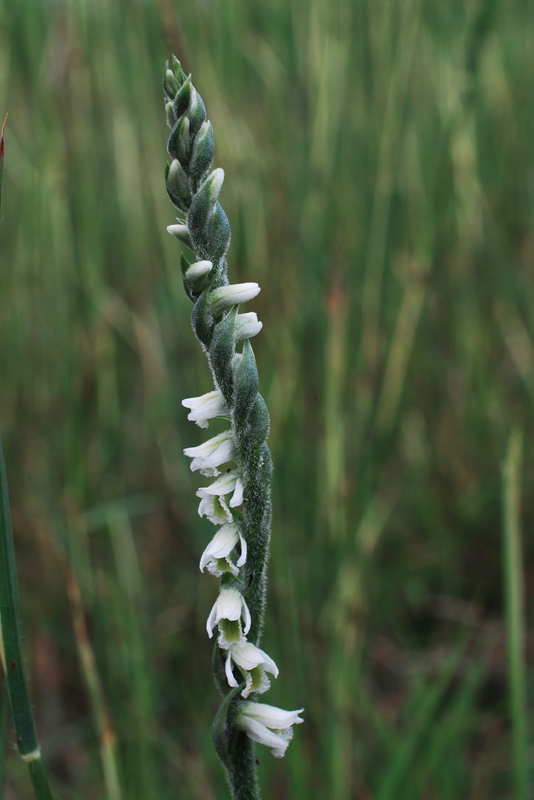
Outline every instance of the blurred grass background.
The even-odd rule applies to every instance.
[[[282,763],[258,748],[265,798],[354,800],[525,800],[532,795],[533,755],[526,704],[532,701],[532,636],[523,618],[532,601],[534,559],[530,533],[534,516],[531,438],[534,383],[534,113],[534,5],[524,0],[403,0],[272,0],[262,3],[233,0],[2,0],[0,7],[0,115],[9,112],[0,247],[0,428],[6,448],[28,665],[42,744],[58,798],[223,800],[228,794],[211,743],[211,723],[218,705],[204,623],[217,591],[215,581],[198,573],[198,559],[214,529],[197,515],[197,485],[181,450],[204,437],[187,419],[180,399],[210,390],[212,381],[189,324],[190,306],[182,290],[178,246],[164,230],[174,219],[163,181],[166,130],[160,86],[164,60],[175,51],[204,99],[215,131],[215,163],[227,172],[222,202],[232,224],[231,280],[260,282],[262,293],[252,306],[266,326],[254,344],[263,392],[273,418],[269,441],[275,462],[273,539],[265,648],[282,670],[266,701],[288,708],[306,707],[306,718]],[[30,797],[25,770],[9,747],[3,767],[6,800]]]

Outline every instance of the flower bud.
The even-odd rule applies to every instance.
[[[182,67],[180,62],[173,53],[172,58],[172,67],[177,80],[180,86],[182,85],[186,78],[186,75]]]
[[[257,283],[249,282],[250,283],[235,284],[219,287],[210,292],[210,300],[212,307],[212,313],[215,315],[220,313],[225,309],[238,304],[244,303],[256,296],[261,290]]]
[[[198,285],[200,279],[205,277],[211,270],[213,266],[212,261],[204,260],[195,263],[188,267],[184,276],[188,283],[189,283],[193,286]]]
[[[185,113],[189,107],[192,91],[191,76],[189,76],[178,91],[174,100],[174,112],[177,119]]]
[[[169,69],[167,69],[164,76],[163,83],[163,87],[165,92],[169,99],[173,100],[176,94],[180,88],[180,85],[176,77],[173,72]]]
[[[170,193],[181,200],[185,202],[186,206],[189,205],[191,198],[191,192],[187,176],[183,168],[178,160],[174,159],[170,167],[167,179],[167,187]]]
[[[176,119],[174,115],[173,106],[173,102],[168,102],[165,106],[165,110],[167,123],[168,127],[172,129],[176,123]]]
[[[187,225],[181,224],[175,224],[167,227],[167,231],[174,237],[176,238],[189,248],[192,249],[191,239]]]
[[[235,335],[237,341],[251,338],[259,333],[262,327],[262,323],[259,321],[255,312],[250,312],[248,313],[238,314],[236,318]]]

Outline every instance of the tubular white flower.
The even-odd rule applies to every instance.
[[[213,418],[229,416],[229,411],[220,390],[214,390],[201,396],[182,400],[182,405],[192,410],[188,415],[188,420],[195,422],[200,428],[208,428],[208,420]]]
[[[236,524],[227,524],[222,526],[215,535],[204,551],[200,560],[199,568],[203,572],[206,567],[211,574],[219,577],[225,572],[230,571],[236,577],[240,567],[246,563],[247,545]],[[240,541],[241,555],[235,565],[228,556],[236,546]]]
[[[276,678],[279,672],[275,662],[262,650],[249,642],[234,644],[229,648],[225,668],[227,679],[230,686],[235,688],[239,685],[233,674],[232,662],[238,667],[246,681],[246,686],[242,693],[242,697],[247,698],[253,692],[260,694],[270,689],[270,682],[266,675],[267,671]]]
[[[283,756],[293,735],[292,725],[302,723],[304,720],[298,716],[304,709],[293,711],[286,711],[270,705],[251,702],[243,703],[243,706],[236,719],[236,726],[244,730],[251,739],[272,749],[273,756],[279,758]]]
[[[259,333],[263,326],[263,324],[259,321],[256,312],[249,312],[247,313],[239,314],[236,316],[235,337],[237,341],[248,338],[251,338]]]
[[[253,282],[238,284],[232,284],[219,287],[211,291],[209,297],[211,304],[213,313],[219,313],[223,310],[232,306],[244,303],[255,297],[261,290],[258,284]]]
[[[234,492],[229,504],[233,508],[239,506],[243,501],[243,486],[241,478],[236,471],[229,470],[209,486],[200,488],[197,492],[197,496],[202,497],[205,495],[215,495],[222,496]]]
[[[246,635],[250,629],[251,623],[251,616],[247,605],[240,592],[232,588],[223,588],[213,606],[207,621],[206,627],[209,637],[213,638],[213,627],[218,624],[220,633],[218,641],[221,648],[228,649],[232,644],[245,641],[241,627],[241,618],[244,624],[244,634]]]
[[[192,459],[191,466],[191,471],[200,470],[201,474],[207,477],[217,477],[220,473],[217,467],[233,459],[235,454],[235,442],[232,430],[230,429],[210,439],[200,446],[184,449],[184,454]]]

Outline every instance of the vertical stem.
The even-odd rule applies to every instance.
[[[4,137],[5,127],[7,119],[7,113],[6,115],[3,124],[0,139],[0,213],[1,211],[2,190],[3,176],[4,168],[3,170],[4,160]]]
[[[35,796],[39,800],[51,800],[52,796],[48,784],[41,759],[39,745],[28,691],[24,673],[20,635],[20,625],[18,605],[18,590],[5,465],[2,446],[0,440],[0,613],[2,640],[2,659],[5,671],[18,749],[22,757],[28,764]]]
[[[76,644],[84,678],[89,692],[92,709],[99,739],[99,748],[106,789],[108,800],[121,800],[122,794],[119,776],[118,761],[115,730],[107,706],[97,667],[93,649],[86,625],[80,589],[74,572],[69,565],[66,569],[66,581],[67,591],[71,608]]]
[[[53,798],[48,783],[42,760],[40,756],[28,761],[28,765],[32,784],[35,796],[39,800],[53,800]]]
[[[524,588],[520,523],[520,474],[522,458],[523,437],[519,429],[514,429],[510,435],[506,460],[504,465],[503,498],[504,576],[508,663],[509,695],[512,732],[513,766],[516,800],[528,800],[528,744],[525,658],[525,633]]]

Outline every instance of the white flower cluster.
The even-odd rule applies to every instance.
[[[184,454],[192,459],[191,470],[198,470],[203,476],[216,478],[211,485],[198,489],[197,495],[200,499],[199,516],[206,516],[213,524],[221,526],[202,554],[200,561],[200,571],[206,569],[218,578],[229,572],[235,579],[247,560],[247,544],[240,530],[239,520],[231,512],[243,503],[243,485],[239,469],[226,469],[221,476],[219,468],[236,458],[236,444],[232,428],[198,446],[184,449]],[[223,585],[207,620],[207,631],[210,639],[218,627],[218,644],[225,654],[225,671],[229,686],[235,688],[239,685],[233,670],[241,674],[246,685],[241,694],[246,699],[252,693],[263,693],[269,689],[270,683],[267,673],[277,678],[278,669],[274,661],[261,649],[246,639],[251,625],[250,613],[243,596],[237,588]],[[268,705],[250,702],[245,703],[236,723],[254,740],[270,747],[276,757],[282,757],[292,736],[292,725],[303,721],[299,716],[300,711],[285,711]],[[185,399],[181,403],[191,411],[187,418],[203,428],[207,428],[210,420],[217,417],[230,418],[230,412],[220,391],[217,389],[199,397]],[[259,286],[253,283],[219,287],[212,292],[210,299],[218,311],[245,302],[258,294]],[[236,339],[250,338],[258,333],[262,326],[254,312],[236,316]],[[198,270],[211,268],[210,262],[199,262]],[[197,264],[188,269],[196,275]]]

